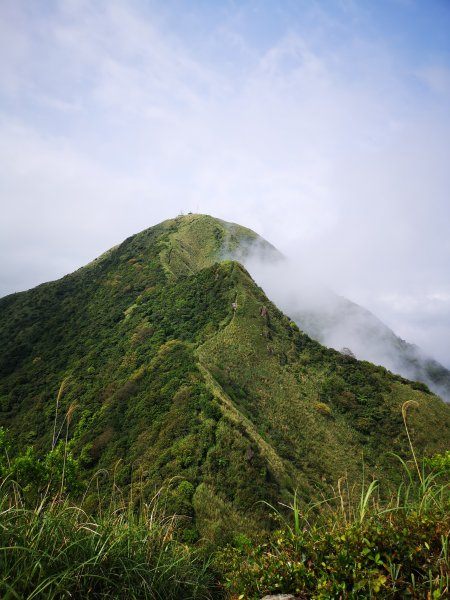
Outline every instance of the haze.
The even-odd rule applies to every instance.
[[[73,271],[131,234],[185,211],[202,212],[251,227],[332,289],[371,310],[405,340],[417,344],[450,368],[450,260],[449,215],[450,167],[450,5],[447,0],[313,1],[117,1],[51,0],[40,2],[2,0],[0,9],[0,193],[3,214],[0,224],[1,295],[22,290]]]

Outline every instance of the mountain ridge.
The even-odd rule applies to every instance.
[[[0,300],[0,424],[10,429],[17,453],[31,443],[39,454],[49,448],[54,424],[67,425],[70,448],[87,480],[98,470],[114,471],[117,484],[126,487],[141,480],[147,494],[168,481],[174,481],[168,501],[173,510],[191,516],[190,533],[215,538],[268,523],[260,501],[288,502],[296,488],[302,502],[317,498],[343,474],[353,483],[358,482],[362,453],[373,476],[388,482],[396,478],[392,451],[407,459],[409,450],[401,415],[401,405],[412,399],[418,404],[409,417],[411,431],[420,456],[444,450],[450,438],[450,409],[425,389],[384,369],[324,347],[304,333],[265,294],[241,263],[223,257],[258,238],[250,230],[205,216],[189,215],[170,220],[128,238],[97,261],[59,280]],[[55,399],[62,381],[67,380],[58,413],[55,417]],[[63,420],[74,405],[70,423]],[[262,244],[268,254],[275,252],[272,246]],[[87,498],[95,506],[95,492]]]

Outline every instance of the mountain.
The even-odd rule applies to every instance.
[[[167,501],[174,510],[193,518],[186,526],[192,536],[226,537],[227,532],[260,528],[268,513],[261,501],[289,501],[295,489],[303,502],[320,497],[343,475],[352,483],[360,481],[363,454],[366,471],[387,482],[397,478],[398,462],[393,453],[409,460],[409,447],[400,409],[405,401],[415,400],[408,413],[408,424],[417,453],[422,456],[445,450],[450,440],[450,408],[421,384],[407,381],[380,367],[325,347],[307,335],[267,297],[240,262],[226,258],[238,252],[243,261],[255,247],[269,260],[277,250],[248,229],[203,215],[187,215],[171,219],[131,237],[81,269],[56,281],[0,299],[0,424],[8,429],[16,452],[31,444],[42,455],[66,435],[71,450],[81,465],[86,481],[107,469],[114,476],[114,484],[124,489],[134,482],[150,497],[164,482],[171,482]],[[87,505],[99,502],[95,484],[87,491]]]

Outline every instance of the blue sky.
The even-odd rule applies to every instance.
[[[252,227],[287,253],[308,266],[338,292],[368,307],[405,339],[418,343],[450,367],[450,201],[450,3],[446,0],[387,0],[171,1],[3,0],[0,5],[0,194],[3,216],[0,225],[1,294],[21,290],[72,271],[129,235],[184,211],[204,212]]]

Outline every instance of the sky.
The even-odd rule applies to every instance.
[[[130,235],[182,212],[202,212],[251,227],[336,291],[371,310],[405,340],[417,344],[450,368],[450,21],[450,0],[98,0],[0,0],[0,295],[24,290],[77,269]]]

